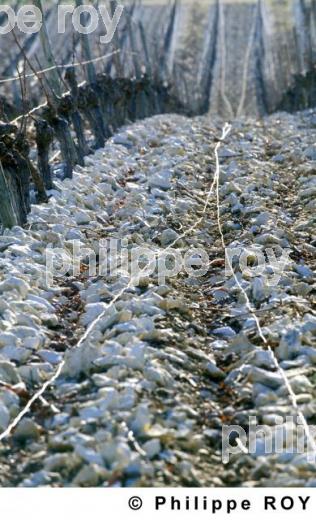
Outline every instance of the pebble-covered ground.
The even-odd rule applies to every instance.
[[[305,453],[267,453],[262,439],[256,438],[253,453],[247,453],[243,443],[224,465],[222,458],[222,426],[241,425],[248,431],[250,416],[260,424],[270,426],[275,443],[283,431],[299,430],[294,420],[276,428],[287,416],[295,420],[301,412],[311,429],[316,423],[316,351],[315,276],[316,112],[310,111],[294,115],[276,114],[261,121],[238,120],[219,149],[220,167],[219,185],[220,223],[226,245],[248,251],[248,268],[255,268],[254,249],[265,259],[264,269],[255,276],[248,270],[239,270],[235,259],[233,265],[238,284],[225,267],[225,255],[218,227],[216,193],[209,191],[216,173],[214,149],[222,132],[223,122],[203,117],[192,119],[174,115],[158,116],[122,129],[103,149],[86,159],[86,167],[77,169],[73,180],[57,181],[48,204],[34,206],[26,229],[14,229],[0,237],[0,430],[4,433],[38,390],[61,373],[30,406],[29,410],[0,443],[0,485],[4,486],[316,486],[316,466]],[[162,281],[155,273],[142,277],[136,286],[129,280],[124,263],[110,273],[88,273],[88,256],[77,274],[60,275],[56,272],[51,286],[47,285],[45,249],[49,246],[71,252],[74,239],[98,252],[98,241],[111,238],[125,241],[130,249],[149,245],[160,259],[169,246],[183,255],[193,246],[207,251],[207,268],[203,276],[183,271]],[[287,256],[276,283],[270,257],[273,252],[277,263],[285,250]],[[262,327],[264,342],[240,286],[245,291]]]

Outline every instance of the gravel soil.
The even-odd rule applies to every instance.
[[[191,119],[174,115],[157,116],[124,128],[78,170],[72,180],[56,181],[49,203],[34,207],[26,229],[14,229],[0,237],[0,430],[4,433],[42,385],[52,381],[0,443],[0,481],[2,486],[316,486],[313,444],[306,444],[306,431],[298,420],[304,416],[311,437],[316,424],[316,353],[315,276],[316,112],[310,110],[293,115],[279,113],[261,120],[239,119],[219,149],[219,206],[216,199],[216,148],[224,122],[204,117]],[[132,251],[137,247],[147,247],[172,270],[167,251],[183,256],[194,247],[206,251],[203,274],[183,269],[163,280],[157,271],[143,274],[137,282],[129,277]],[[48,246],[71,252],[74,240],[96,252],[96,272],[90,274],[86,252],[77,274],[56,272],[48,285],[46,266]],[[243,427],[246,437],[254,421],[269,428],[272,450],[257,436],[251,450],[247,443],[230,436],[234,453],[224,462],[225,426]],[[127,262],[118,263],[111,272],[100,273],[100,240],[115,239],[130,251]],[[219,225],[226,245],[246,254],[248,269],[241,269],[237,257],[232,260],[235,278],[227,267]],[[302,443],[301,449],[284,449],[284,439],[291,434]],[[258,257],[265,261],[262,269],[255,271]]]

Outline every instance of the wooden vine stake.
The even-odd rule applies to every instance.
[[[80,38],[83,56],[85,61],[84,69],[89,85],[81,92],[85,92],[81,98],[81,102],[80,106],[85,116],[88,120],[95,138],[95,148],[101,148],[104,146],[105,140],[108,136],[105,128],[104,113],[101,109],[100,96],[97,87],[97,75],[93,61],[88,34],[81,33]],[[78,8],[84,5],[82,0],[76,0],[76,5]],[[87,19],[85,13],[83,13],[84,22],[86,25]]]
[[[44,13],[41,0],[33,0],[34,5],[39,8],[42,13],[43,22],[39,33],[45,60],[44,66],[51,69],[47,73],[47,82],[49,89],[47,94],[49,108],[45,112],[45,116],[49,124],[53,129],[60,144],[61,153],[65,164],[65,177],[71,178],[74,166],[78,161],[78,156],[76,151],[75,144],[72,138],[68,122],[59,113],[59,103],[62,96],[61,81],[56,66],[45,22]]]
[[[5,171],[2,164],[0,159],[0,218],[1,224],[3,228],[11,228],[18,225],[22,225],[23,223],[19,209],[17,204],[17,200],[19,196],[11,186],[10,177]]]
[[[29,164],[24,155],[26,144],[23,138],[16,135],[18,129],[13,125],[5,123],[0,123],[0,219],[3,228],[10,228],[17,225],[21,226],[26,223],[27,215],[30,209],[30,173]]]

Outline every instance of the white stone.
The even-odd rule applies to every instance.
[[[161,451],[161,444],[159,440],[160,439],[154,439],[147,441],[142,447],[143,449],[146,453],[147,457],[149,457],[151,459],[158,455]]]
[[[62,356],[58,353],[53,351],[47,350],[39,350],[37,353],[43,360],[55,365],[55,364],[59,364],[62,360]]]
[[[1,431],[3,431],[8,427],[10,420],[10,416],[9,412],[7,408],[4,404],[0,402],[0,427]]]
[[[171,187],[171,177],[172,175],[170,171],[166,170],[165,171],[161,171],[154,174],[150,176],[148,180],[148,184],[153,187],[156,187],[165,190],[169,190]]]
[[[177,240],[179,236],[177,232],[171,229],[168,229],[164,230],[159,238],[161,245],[164,247],[172,243]]]
[[[80,320],[83,325],[86,326],[88,325],[95,320],[99,316],[107,311],[108,307],[105,303],[99,302],[95,303],[90,303],[85,306],[85,312],[82,316]]]
[[[91,218],[89,214],[86,212],[82,210],[75,212],[74,217],[77,225],[86,225],[90,223],[91,222]]]

